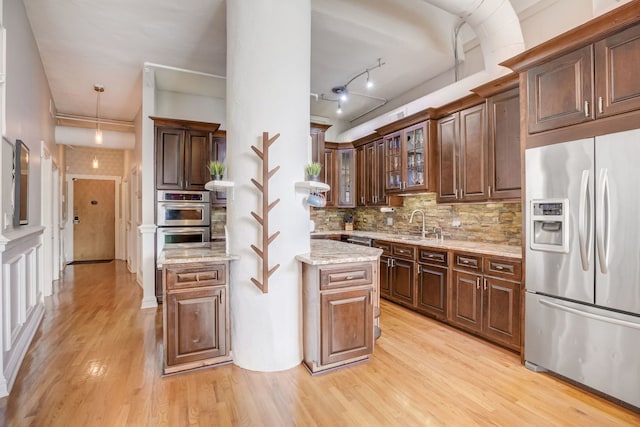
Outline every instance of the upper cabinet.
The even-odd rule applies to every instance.
[[[356,159],[356,206],[402,206],[403,202],[402,198],[398,196],[387,196],[385,189],[385,144],[383,139],[377,134],[371,134],[354,142]]]
[[[337,198],[336,202],[338,207],[353,207],[357,204],[355,200],[356,194],[356,182],[354,148],[348,148],[346,149],[339,149],[336,153],[336,166],[337,178],[333,185],[337,187]]]
[[[421,112],[376,130],[378,134],[384,135],[383,141],[384,151],[384,190],[387,195],[418,193],[430,191],[435,191],[435,151],[434,142],[435,122],[429,119],[429,112]]]
[[[527,137],[526,148],[637,128],[640,115],[640,80],[636,75],[640,62],[640,28],[637,2],[630,2],[524,52],[500,64],[520,73],[520,96],[524,98],[522,109],[527,112],[522,124]]]
[[[204,184],[210,180],[208,166],[210,155],[212,134],[219,128],[218,124],[166,119],[153,117],[155,128],[156,184],[157,189],[189,190],[204,191]]]
[[[226,131],[216,131],[211,139],[210,158],[211,161],[218,161],[224,163],[226,159]],[[211,202],[212,206],[226,206],[227,198],[227,191],[211,191]]]

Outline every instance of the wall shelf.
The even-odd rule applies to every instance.
[[[301,189],[311,192],[326,192],[330,190],[330,185],[317,181],[302,181],[295,183],[295,187]]]
[[[234,195],[234,188],[235,184],[233,181],[217,180],[212,180],[205,183],[205,189],[209,191],[214,191],[227,192],[231,191],[231,198],[233,201]]]

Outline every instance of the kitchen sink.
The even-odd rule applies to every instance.
[[[425,238],[423,238],[419,236],[403,236],[399,237],[400,240],[411,241],[415,241],[428,240]]]

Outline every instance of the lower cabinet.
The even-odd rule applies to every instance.
[[[417,293],[416,310],[432,315],[437,318],[442,320],[446,319],[447,311],[447,284],[448,268],[419,263],[417,266]]]
[[[521,265],[519,261],[489,257],[483,257],[455,252],[454,257],[454,265],[452,285],[452,312],[449,319],[452,324],[476,333],[488,339],[515,350],[520,350],[521,332],[520,321],[520,310],[521,300],[520,295]]]
[[[375,335],[379,320],[376,314],[379,310],[378,268],[380,262],[376,260],[368,262],[322,265],[302,264],[303,282],[303,318],[304,364],[312,374],[366,359],[373,353]]]
[[[163,270],[163,332],[164,354],[164,373],[171,373],[230,361],[230,340],[229,317],[228,284],[226,279],[227,263],[206,264],[179,264],[166,266]]]

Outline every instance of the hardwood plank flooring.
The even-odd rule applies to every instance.
[[[0,426],[157,426],[199,425],[204,426],[460,426],[483,425],[526,426],[640,426],[640,415],[545,374],[537,374],[524,369],[516,354],[387,302],[382,303],[382,336],[376,343],[375,353],[368,362],[312,377],[301,365],[285,372],[271,373],[253,372],[229,365],[165,377],[161,376],[161,310],[140,310],[141,290],[122,262],[68,266],[52,297],[47,298],[45,316],[21,368],[11,395],[0,400]]]

